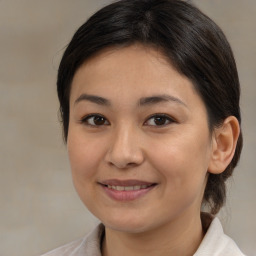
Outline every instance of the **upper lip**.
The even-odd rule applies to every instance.
[[[110,180],[104,180],[100,182],[99,183],[103,185],[116,186],[140,186],[145,185],[150,186],[155,184],[157,183],[152,182],[148,182],[139,180],[135,180],[131,179],[127,180],[109,179]]]

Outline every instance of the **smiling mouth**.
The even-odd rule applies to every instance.
[[[151,186],[153,186],[153,184],[151,185],[143,185],[127,186],[120,186],[108,185],[104,185],[107,187],[114,190],[121,191],[133,191],[138,190],[145,189]]]
[[[99,183],[102,187],[107,195],[112,199],[119,201],[129,201],[137,199],[145,195],[154,188],[157,184],[155,183],[151,183],[142,181],[134,180],[127,180],[123,181],[117,180],[108,180]]]

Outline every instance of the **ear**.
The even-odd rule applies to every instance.
[[[212,137],[212,149],[210,162],[208,167],[208,171],[209,173],[218,174],[222,173],[224,171],[231,161],[233,157],[235,152],[236,146],[240,131],[240,126],[238,120],[233,116],[228,116],[224,121],[221,126],[218,127],[214,129]]]

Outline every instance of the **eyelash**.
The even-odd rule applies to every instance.
[[[109,123],[106,118],[103,116],[99,114],[92,114],[88,115],[84,117],[80,120],[80,123],[93,127],[97,127],[102,126],[107,124],[98,125],[96,124],[91,124],[88,122],[92,117],[92,119],[96,117],[101,118],[105,120],[104,123],[107,121],[108,123],[107,125],[109,125]]]
[[[110,124],[105,117],[99,114],[91,114],[84,117],[80,120],[80,123],[96,128],[101,126],[110,125]],[[164,114],[154,114],[147,118],[147,120],[143,123],[146,124],[148,123],[150,119],[155,119],[154,122],[156,122],[156,118],[163,118],[163,120],[157,120],[160,121],[164,121],[164,124],[154,125],[147,125],[149,126],[153,126],[160,127],[158,128],[164,127],[172,123],[176,123],[176,120],[175,120],[168,115]],[[101,118],[104,123],[100,124],[90,124],[89,121],[90,119],[94,119],[93,123],[94,121],[95,123],[95,118]],[[165,123],[168,122],[167,124]],[[107,125],[106,123],[107,121]]]
[[[159,128],[162,127],[164,127],[172,123],[176,123],[176,122],[173,118],[168,115],[164,114],[155,114],[151,115],[148,119],[147,117],[147,121],[143,123],[145,124],[145,123],[149,122],[150,119],[155,119],[154,121],[156,121],[156,117],[157,118],[163,118],[165,121],[165,123],[164,124],[156,125],[148,125],[151,126],[159,126]],[[166,120],[168,122],[166,125]]]

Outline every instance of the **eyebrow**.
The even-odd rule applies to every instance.
[[[164,94],[162,95],[153,95],[155,96],[141,98],[139,101],[139,105],[142,106],[148,105],[152,105],[163,102],[175,102],[184,106],[187,107],[187,106],[183,101],[176,97]]]
[[[81,94],[76,100],[74,104],[76,104],[82,101],[87,101],[100,105],[105,106],[109,106],[111,105],[109,100],[102,97],[93,95],[85,94]]]
[[[164,94],[162,95],[155,95],[148,97],[144,97],[139,100],[138,105],[138,106],[142,106],[153,105],[158,103],[167,102],[175,102],[184,106],[187,107],[187,106],[183,101],[176,97]],[[74,104],[76,104],[82,101],[88,101],[99,105],[106,106],[111,106],[111,104],[110,100],[107,99],[99,96],[86,94],[82,94],[76,99]]]

